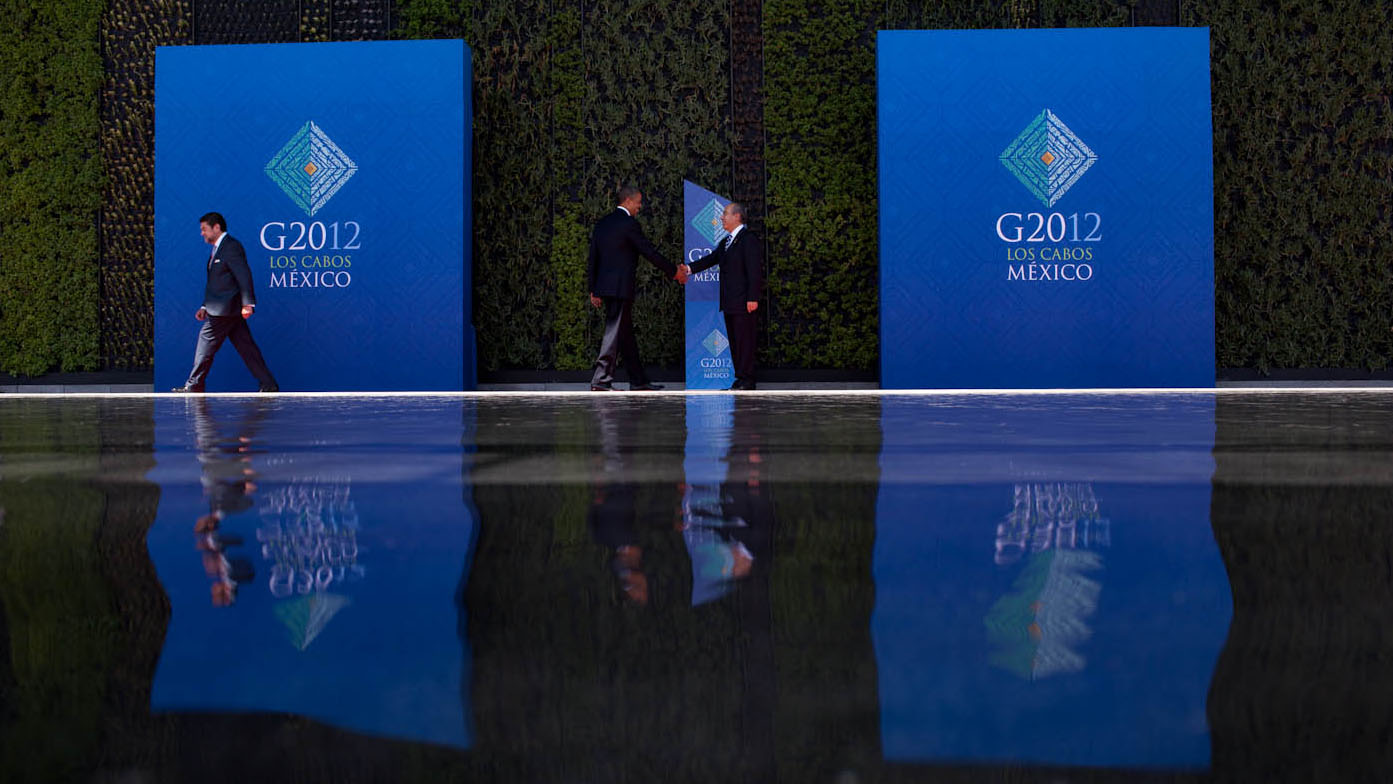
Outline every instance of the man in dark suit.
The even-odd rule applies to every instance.
[[[722,224],[728,234],[714,251],[692,265],[683,264],[678,272],[687,276],[719,265],[720,281],[719,296],[720,308],[724,315],[735,377],[731,390],[755,390],[755,346],[757,335],[757,311],[764,285],[761,244],[756,236],[744,226],[744,205],[733,202],[727,205],[722,216]]]
[[[242,244],[226,233],[226,221],[220,213],[210,212],[200,219],[201,235],[213,248],[207,263],[207,280],[203,304],[194,316],[204,323],[199,336],[193,370],[184,386],[175,388],[173,392],[202,392],[215,354],[225,339],[229,339],[254,377],[258,380],[260,392],[278,392],[279,388],[250,332],[246,319],[250,318],[256,306],[251,273]]]
[[[588,278],[591,303],[605,310],[605,330],[591,383],[591,391],[611,391],[616,366],[621,356],[628,374],[631,390],[654,390],[662,387],[649,381],[640,358],[632,322],[632,308],[636,285],[637,258],[641,255],[670,277],[684,284],[686,279],[677,268],[658,252],[644,234],[636,219],[642,205],[642,193],[635,187],[624,187],[619,192],[619,205],[597,223],[591,237],[588,262]]]

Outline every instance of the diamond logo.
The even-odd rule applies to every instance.
[[[715,244],[727,234],[722,225],[721,218],[724,211],[724,204],[713,198],[705,207],[698,211],[691,222],[691,226],[704,238],[710,243]]]
[[[1000,154],[1000,162],[1047,207],[1053,207],[1078,180],[1097,160],[1097,155],[1053,113],[1046,109]]]
[[[702,342],[702,346],[713,356],[717,356],[728,347],[729,342],[725,335],[715,328]]]
[[[266,165],[265,172],[292,200],[310,216],[319,211],[357,171],[357,164],[312,121],[306,123]]]

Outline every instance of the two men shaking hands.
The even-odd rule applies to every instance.
[[[642,193],[635,187],[623,187],[618,194],[618,207],[598,222],[591,236],[588,267],[591,304],[605,309],[605,330],[591,383],[592,391],[611,391],[614,371],[622,355],[633,390],[661,389],[649,381],[638,354],[631,313],[634,293],[637,257],[641,255],[679,283],[686,284],[692,275],[713,267],[720,267],[720,307],[725,319],[735,378],[731,390],[754,389],[754,352],[757,335],[757,311],[763,291],[762,246],[745,225],[744,206],[733,202],[727,205],[720,219],[727,235],[709,255],[691,264],[672,265],[651,245],[634,218],[642,208]]]

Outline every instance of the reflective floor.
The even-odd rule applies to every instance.
[[[0,781],[483,781],[488,782],[1389,781],[1393,764],[1393,393],[1237,393],[1182,395],[573,395],[410,398],[0,398],[0,719]]]

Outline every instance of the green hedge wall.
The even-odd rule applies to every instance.
[[[101,0],[5,0],[1,6],[6,23],[0,31],[0,373],[37,374],[53,369],[94,370],[98,363],[98,283],[96,214],[100,203],[102,177],[98,143],[98,94],[103,72],[96,39],[103,6]]]
[[[1388,367],[1393,348],[1393,300],[1389,184],[1393,176],[1393,117],[1388,100],[1388,80],[1393,71],[1393,39],[1382,33],[1393,26],[1393,5],[1345,0],[1312,5],[1296,0],[1232,0],[1222,3],[1187,2],[1181,12],[1184,23],[1211,26],[1214,126],[1217,361],[1220,367]]]
[[[591,365],[602,323],[585,296],[585,265],[590,225],[614,205],[614,193],[621,184],[634,183],[646,193],[645,231],[676,262],[681,246],[681,179],[688,176],[718,189],[729,188],[727,8],[700,0],[603,0],[591,3],[569,0],[534,4],[500,0],[453,3],[436,0],[408,0],[400,5],[399,32],[406,37],[463,36],[472,45],[475,71],[475,315],[481,369],[516,368],[582,369]],[[679,361],[682,336],[681,290],[645,263],[635,310],[641,351],[649,364],[674,365]]]
[[[599,318],[584,300],[584,249],[591,223],[611,205],[616,186],[634,181],[650,198],[643,223],[657,244],[677,256],[681,238],[681,178],[693,179],[724,193],[738,186],[765,232],[771,276],[759,362],[766,367],[873,369],[878,359],[874,43],[878,29],[1128,25],[1155,22],[1210,26],[1213,45],[1217,354],[1219,367],[1389,367],[1393,329],[1387,183],[1393,168],[1393,127],[1385,81],[1393,69],[1393,38],[1367,34],[1393,23],[1393,5],[1335,0],[1317,6],[1294,0],[846,0],[765,0],[732,24],[731,4],[684,0],[549,0],[341,0],[267,4],[250,16],[229,0],[167,0],[154,7],[126,0],[3,0],[10,22],[0,40],[0,281],[0,373],[151,366],[152,57],[156,44],[407,37],[465,37],[475,57],[475,309],[482,369],[574,369],[589,366],[598,337]],[[680,359],[681,291],[645,265],[636,315],[647,362],[675,368]],[[732,80],[738,85],[740,136],[732,132]],[[763,130],[763,157],[750,152]]]
[[[872,368],[878,364],[878,263],[874,36],[883,3],[871,0],[829,4],[807,0],[766,0],[764,7],[768,239],[769,343],[761,363],[776,366]]]
[[[1387,246],[1389,227],[1381,183],[1390,175],[1389,115],[1381,81],[1392,69],[1389,40],[1362,32],[1387,26],[1392,11],[1384,5],[1341,0],[1315,10],[1296,0],[1159,4],[1122,0],[858,0],[834,5],[808,0],[768,0],[763,4],[764,113],[768,175],[764,196],[771,282],[760,360],[763,366],[870,369],[878,359],[874,66],[874,32],[883,29],[1126,25],[1146,21],[1212,26],[1214,46],[1216,225],[1216,337],[1219,367],[1387,367],[1390,350],[1390,278],[1379,248]],[[582,14],[579,48],[573,32],[558,33],[576,4],[552,3],[543,24],[548,49],[520,27],[510,27],[522,42],[499,48],[482,28],[474,31],[480,91],[508,110],[479,116],[476,180],[480,208],[511,198],[506,230],[479,228],[477,308],[484,368],[583,368],[594,348],[596,320],[575,295],[587,222],[607,206],[607,181],[565,170],[586,155],[586,171],[633,172],[631,149],[608,144],[611,123],[663,113],[667,105],[654,101],[686,84],[677,68],[651,70],[643,80],[613,81],[603,65],[609,52],[638,53],[659,43],[643,25],[656,4],[635,5],[633,22],[600,3]],[[649,362],[674,365],[679,329],[676,294],[654,279],[640,297],[640,330]],[[724,124],[693,141],[679,124],[658,125],[636,147],[707,149],[729,161],[731,140]],[[674,247],[679,206],[661,182],[643,182],[656,199],[645,221],[658,243]],[[706,184],[721,190],[730,181],[717,160],[699,155]],[[545,71],[532,93],[521,80],[502,77],[526,68]],[[574,124],[581,66],[586,73],[581,125]],[[596,15],[612,23],[610,38],[593,35]],[[663,2],[676,27],[684,3]],[[710,44],[717,62],[729,59],[720,39]],[[508,113],[524,111],[532,118],[517,129]],[[642,172],[675,180],[672,170],[639,167]],[[704,101],[711,108],[727,99],[724,94]],[[533,199],[511,199],[517,191],[539,195]],[[661,44],[683,43],[666,32]]]
[[[165,0],[155,5],[143,0],[105,0],[100,39],[104,70],[101,94],[101,156],[106,175],[99,218],[100,264],[100,360],[104,368],[134,369],[151,367],[153,355],[153,303],[154,61],[155,45],[190,44],[192,35],[192,0]]]

